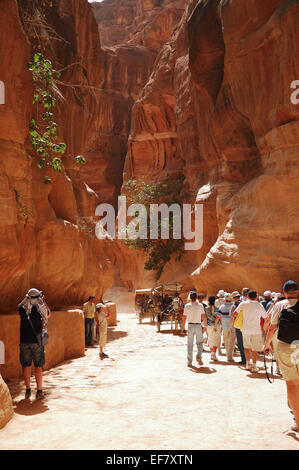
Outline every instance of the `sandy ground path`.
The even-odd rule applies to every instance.
[[[0,433],[0,450],[7,450],[71,450],[106,449],[110,450],[175,449],[185,450],[206,449],[299,449],[299,435],[291,431],[292,417],[287,406],[285,384],[282,379],[276,377],[273,385],[267,381],[261,360],[259,374],[251,374],[238,365],[229,365],[224,354],[218,364],[210,363],[210,354],[206,351],[203,356],[204,367],[187,368],[186,353],[186,338],[171,334],[168,325],[162,325],[162,333],[156,333],[156,327],[146,321],[139,326],[135,314],[120,314],[117,327],[109,329],[107,351],[111,358],[100,361],[97,347],[87,349],[84,357],[68,361],[44,374],[44,390],[48,393],[45,401],[24,400],[24,383],[19,380],[10,380],[8,385],[12,393],[15,413],[13,418]]]

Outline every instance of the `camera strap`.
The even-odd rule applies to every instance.
[[[266,360],[266,356],[264,353],[264,364],[266,376],[269,383],[273,384],[274,382],[273,365],[274,363],[273,354],[271,354],[271,371],[272,381],[271,381],[268,373]]]
[[[41,344],[41,335],[38,335],[34,328],[32,321],[29,315],[27,313],[27,318],[30,324],[36,338],[39,344],[40,346]]]

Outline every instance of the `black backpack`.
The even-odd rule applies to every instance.
[[[292,307],[285,308],[281,311],[280,320],[279,319],[278,339],[283,342],[290,344],[295,341],[299,341],[299,301]]]

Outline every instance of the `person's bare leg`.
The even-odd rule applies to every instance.
[[[288,400],[290,406],[293,412],[295,421],[296,423],[297,430],[299,431],[299,380],[293,380],[291,381],[286,381],[287,388]]]
[[[217,350],[217,346],[215,346],[210,349],[211,351],[211,359],[213,360],[217,360],[216,352]]]
[[[246,362],[249,363],[251,359],[251,350],[249,349],[244,349],[245,356],[246,358]]]
[[[37,390],[42,390],[43,376],[43,374],[42,367],[35,367],[35,376],[37,388]]]
[[[27,367],[24,367],[23,369],[23,373],[26,389],[29,389],[30,387],[31,370],[31,366]]]
[[[252,351],[252,361],[254,366],[256,366],[257,359],[258,355],[258,352],[256,351]]]

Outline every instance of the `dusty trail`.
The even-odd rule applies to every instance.
[[[112,449],[118,450],[127,449],[178,449],[183,450],[206,449],[299,449],[299,436],[289,430],[293,420],[286,404],[285,382],[277,377],[272,386],[266,380],[261,361],[259,374],[251,374],[237,365],[228,365],[224,354],[218,364],[210,363],[210,353],[204,352],[204,367],[188,369],[186,365],[186,339],[171,334],[168,325],[162,325],[162,333],[156,333],[156,327],[147,323],[138,325],[135,314],[120,314],[117,327],[109,329],[107,351],[112,359],[100,361],[97,347],[87,349],[84,357],[68,361],[44,374],[44,387],[48,397],[42,402],[24,400],[24,386],[22,381],[16,380],[8,382],[13,398],[15,415],[6,427],[0,431],[0,450],[20,449],[45,450]]]

